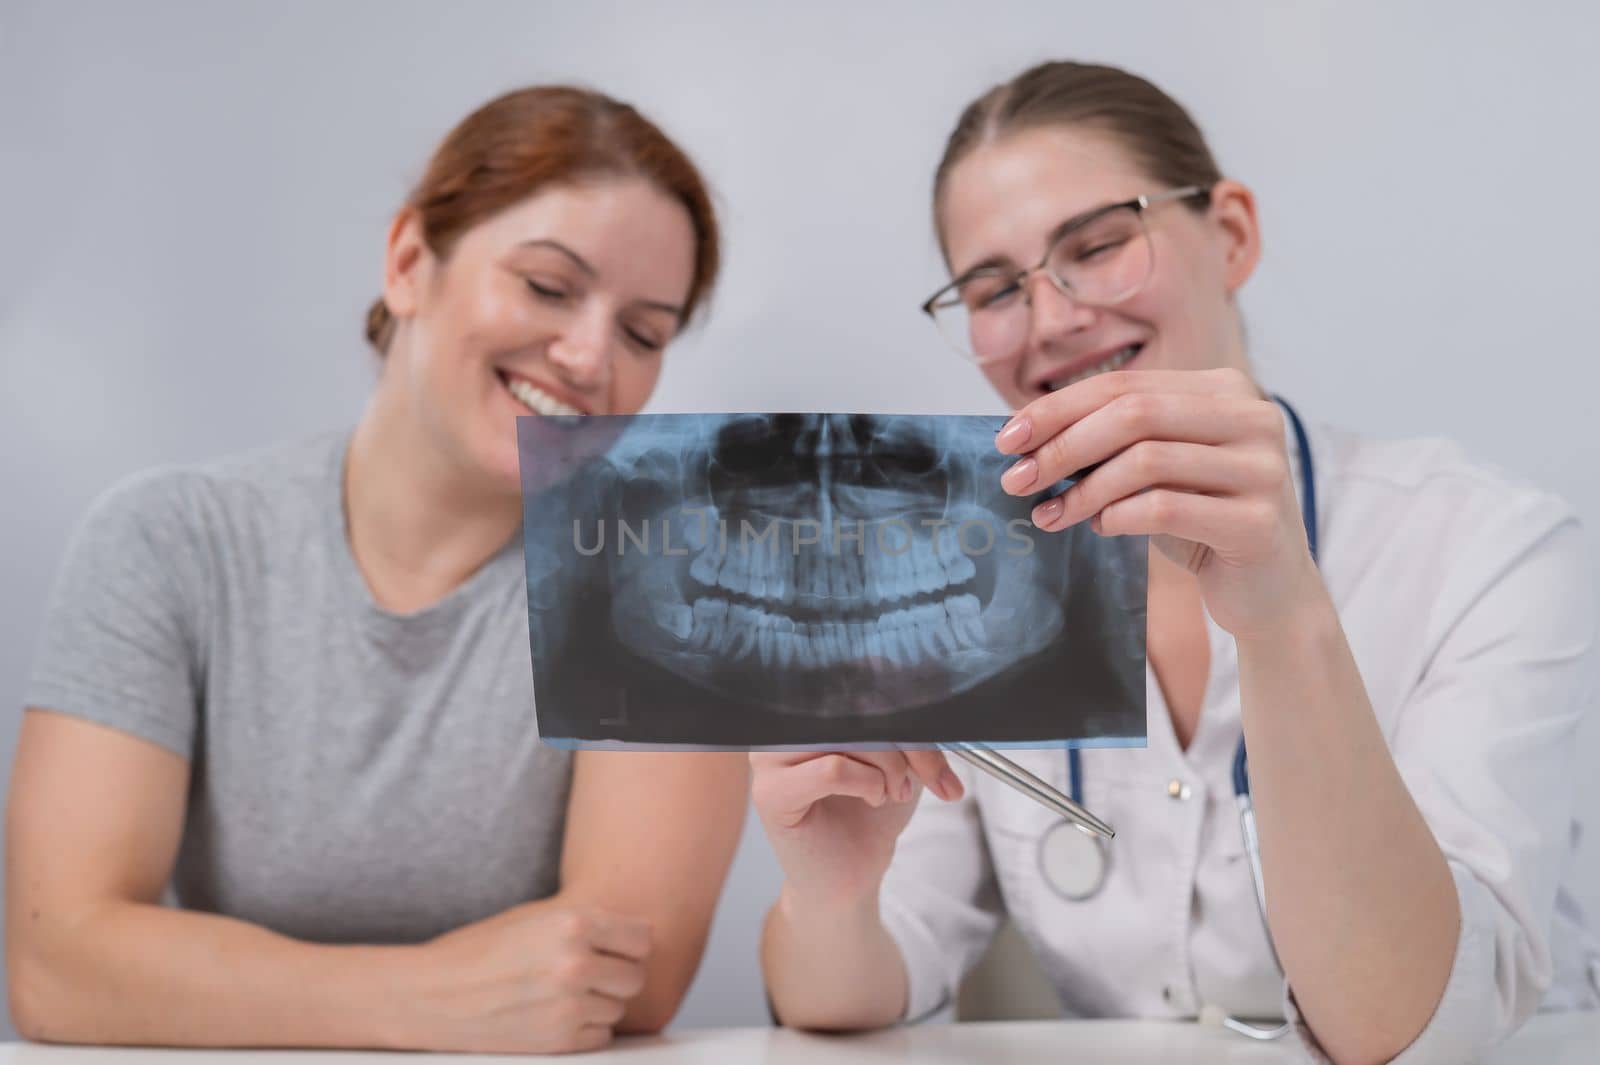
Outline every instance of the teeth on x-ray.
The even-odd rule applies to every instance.
[[[843,603],[864,597],[869,604],[894,602],[965,583],[977,574],[973,561],[959,550],[954,535],[946,531],[935,548],[933,540],[917,538],[908,549],[896,554],[873,549],[859,553],[846,547],[842,552],[809,551],[802,553],[732,545],[725,554],[714,540],[706,545],[691,563],[690,574],[699,584],[756,600],[767,600],[780,605],[831,600]],[[776,543],[787,544],[793,540],[780,537]]]
[[[691,608],[681,606],[658,615],[658,622],[696,651],[714,654],[731,663],[754,658],[764,666],[823,668],[876,656],[900,667],[912,666],[966,649],[982,647],[983,631],[979,619],[980,603],[975,595],[963,594],[859,620],[830,620],[798,621],[787,615],[711,597],[698,598]]]

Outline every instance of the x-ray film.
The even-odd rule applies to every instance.
[[[548,743],[582,747],[633,745],[698,748],[909,746],[964,741],[1006,746],[1145,744],[1146,539],[1099,537],[1082,524],[1060,533],[1040,532],[1029,520],[1031,508],[1066,483],[1032,497],[1009,497],[999,483],[1012,460],[993,447],[1001,417],[811,413],[529,417],[518,418],[530,639],[538,730]]]

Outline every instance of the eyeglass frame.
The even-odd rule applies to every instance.
[[[1047,265],[1061,243],[1074,233],[1116,210],[1134,210],[1147,241],[1150,237],[1142,219],[1145,212],[1163,203],[1202,198],[1209,200],[1212,190],[1209,186],[1189,185],[1093,208],[1058,228],[1039,261],[1033,267],[1018,271],[1009,279],[1023,294],[1025,303],[1031,304],[1025,282],[1041,269],[1063,295],[1091,306],[1109,306],[1129,298],[1143,288],[1154,268],[1154,250],[1152,246],[1150,268],[1136,287],[1110,301],[1085,300]],[[964,358],[979,364],[1002,361],[1004,357],[985,359],[957,344],[939,324],[934,305],[948,293],[957,290],[983,271],[1000,269],[992,266],[979,266],[948,282],[920,305],[920,310],[927,315],[945,341]]]

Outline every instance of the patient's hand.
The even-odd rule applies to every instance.
[[[422,947],[418,973],[422,986],[407,1043],[424,1050],[505,1053],[554,1053],[596,1049],[609,1043],[627,1004],[644,987],[644,964],[651,947],[650,929],[645,922],[551,899],[525,904],[438,937]]]

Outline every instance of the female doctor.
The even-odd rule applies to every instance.
[[[1216,1017],[1265,1038],[1294,1030],[1303,1046],[1338,1062],[1461,1061],[1504,1037],[1538,1007],[1594,1004],[1581,928],[1563,883],[1573,843],[1573,748],[1597,636],[1583,542],[1570,508],[1550,496],[1472,465],[1443,441],[1377,441],[1305,421],[1251,379],[1236,296],[1258,261],[1261,238],[1252,191],[1222,176],[1190,116],[1158,88],[1121,70],[1058,61],[1029,70],[970,104],[952,133],[934,182],[934,218],[952,280],[924,308],[1017,412],[996,441],[1014,459],[1002,486],[1026,497],[1086,467],[1098,467],[1033,511],[1039,527],[1149,536],[1148,748],[1014,752],[1017,761],[1122,830],[1107,848],[1009,787],[951,766],[939,752],[754,753],[754,800],[787,877],[764,930],[762,961],[775,1013],[788,1025],[852,1030],[923,1017],[946,1003],[1006,913],[1030,943],[1070,1013],[1089,1016]],[[1258,814],[1258,846],[1248,846],[1237,809],[1248,799]]]

